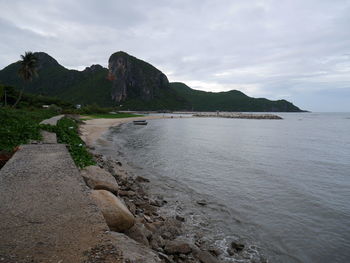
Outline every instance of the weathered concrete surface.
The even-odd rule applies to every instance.
[[[46,144],[42,145],[23,145],[6,165],[0,171],[0,256],[1,262],[83,262],[87,257],[91,258],[91,253],[84,255],[84,251],[98,251],[93,248],[103,248],[110,237],[106,232],[108,228],[101,214],[89,195],[89,191],[72,160],[65,146],[60,144]],[[109,260],[108,262],[120,262],[117,260]]]
[[[39,124],[43,124],[56,125],[58,120],[59,120],[65,116],[63,115],[57,115],[59,116],[55,116],[49,119],[44,120]]]
[[[57,142],[57,138],[56,133],[49,132],[42,130],[41,132],[42,138],[43,136],[42,143],[47,144],[56,144]]]

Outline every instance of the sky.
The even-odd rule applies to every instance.
[[[176,81],[183,82],[192,88],[216,92],[237,89],[253,97],[265,97],[271,99],[287,99],[304,110],[317,111],[350,112],[350,0],[141,0],[99,0],[0,0],[0,69],[18,60],[25,51],[43,51],[55,58],[60,64],[68,68],[81,70],[93,64],[100,64],[107,67],[109,55],[121,50],[150,63],[165,73],[171,82]]]

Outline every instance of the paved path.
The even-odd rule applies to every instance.
[[[41,145],[22,145],[19,150],[12,158],[0,171],[0,262],[33,262],[78,263],[84,261],[84,251],[104,244],[106,240],[105,232],[108,228],[100,212],[90,199],[88,190],[70,156],[65,146],[61,144],[45,144]]]
[[[42,130],[41,132],[42,138],[43,136],[42,142],[45,144],[53,144],[57,143],[57,138],[56,133],[49,132]]]
[[[55,116],[49,119],[44,120],[41,122],[39,123],[42,124],[56,125],[58,120],[59,120],[65,116],[63,115],[57,115],[59,116]]]

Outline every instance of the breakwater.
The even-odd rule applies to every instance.
[[[206,117],[225,118],[245,119],[270,119],[279,120],[284,118],[274,114],[266,114],[246,113],[242,113],[222,112],[217,112],[215,113],[197,113],[192,115],[195,117]]]

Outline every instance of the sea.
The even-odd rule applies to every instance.
[[[149,120],[146,126],[127,124],[111,128],[99,142],[97,149],[102,154],[123,160],[135,174],[147,177],[151,180],[152,193],[162,195],[169,203],[166,209],[168,214],[178,214],[186,218],[187,237],[220,247],[224,254],[220,256],[228,262],[284,262],[288,263],[311,262],[317,263],[350,262],[350,113],[276,113],[284,119],[278,120],[228,119],[224,118],[188,118],[188,114],[175,118]],[[232,240],[243,242],[246,246],[245,253],[230,258],[225,250]],[[198,204],[201,199],[208,204],[204,206]]]

